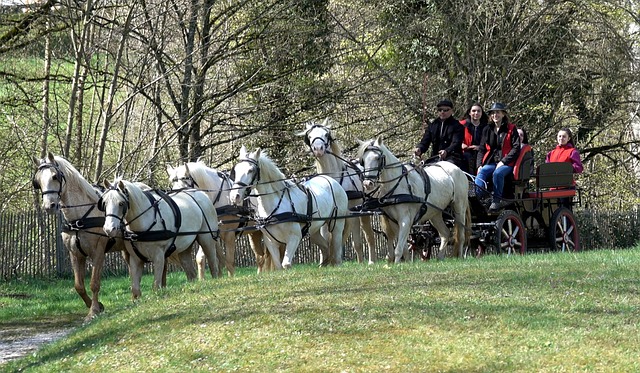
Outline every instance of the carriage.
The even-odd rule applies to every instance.
[[[489,210],[488,205],[476,193],[475,185],[471,179],[468,198],[471,211],[471,237],[465,256],[480,256],[486,254],[523,254],[534,251],[577,251],[581,249],[579,232],[573,212],[572,205],[580,203],[580,195],[574,184],[572,164],[564,162],[540,164],[532,171],[532,149],[530,145],[524,145],[512,173],[505,183],[505,197],[510,204],[495,211]],[[438,244],[437,234],[428,223],[413,226],[409,241],[411,250],[418,253],[425,260],[434,256],[434,249]],[[449,226],[455,224],[452,217],[448,221]]]

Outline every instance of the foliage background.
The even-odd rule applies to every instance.
[[[262,1],[232,0],[221,2],[210,0],[48,1],[31,6],[26,12],[4,6],[0,18],[0,209],[24,210],[38,199],[31,188],[32,156],[42,156],[46,150],[65,156],[93,183],[118,175],[166,188],[165,165],[201,158],[214,168],[230,169],[241,145],[265,148],[288,174],[309,174],[312,159],[296,135],[307,121],[331,117],[337,137],[349,155],[358,140],[382,136],[393,151],[406,160],[420,135],[422,126],[434,117],[433,104],[445,96],[456,102],[456,115],[461,117],[471,101],[507,103],[511,120],[529,131],[538,164],[553,146],[558,128],[572,128],[587,169],[579,178],[585,207],[591,210],[630,210],[638,204],[638,134],[633,132],[638,110],[638,3],[629,1],[553,0],[504,0],[491,2],[458,0],[371,1],[313,0]]]

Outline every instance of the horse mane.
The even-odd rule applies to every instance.
[[[189,172],[191,176],[198,184],[202,188],[208,189],[214,187],[214,185],[211,185],[210,171],[214,171],[201,162],[190,162],[185,165],[189,168]],[[186,172],[184,165],[180,168]]]
[[[260,169],[260,175],[261,179],[272,181],[285,181],[286,177],[284,174],[270,157],[262,151],[257,161]]]
[[[129,196],[130,205],[134,206],[141,206],[145,203],[148,203],[149,201],[144,192],[143,188],[139,185],[140,184],[125,180],[119,177],[114,180],[114,185],[118,185],[119,181],[123,183]]]
[[[80,190],[90,196],[96,196],[96,200],[99,198],[96,194],[96,190],[81,174],[69,161],[59,156],[53,156],[56,162],[58,167],[63,174],[67,183],[77,185]]]
[[[374,140],[368,140],[361,143],[357,151],[357,155],[360,160],[369,146],[374,146],[379,148],[383,154],[387,159],[387,164],[391,163],[390,160],[394,162],[399,162],[399,160],[383,143],[380,137]]]

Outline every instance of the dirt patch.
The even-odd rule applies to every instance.
[[[35,351],[44,344],[52,342],[67,335],[75,327],[74,323],[67,320],[44,320],[37,323],[9,325],[0,323],[0,364],[25,356]]]

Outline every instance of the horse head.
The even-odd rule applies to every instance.
[[[331,130],[328,118],[326,118],[321,124],[313,121],[307,123],[305,131],[297,134],[303,136],[304,136],[304,142],[310,149],[316,158],[322,157],[326,152],[330,150],[331,145],[334,140],[331,133]]]
[[[229,197],[232,204],[236,206],[242,206],[245,198],[247,197],[251,188],[259,181],[260,177],[259,159],[262,151],[259,149],[252,153],[247,153],[245,146],[241,146],[239,161],[232,169],[230,177],[233,183]]]
[[[379,180],[381,172],[383,171],[386,166],[386,154],[387,150],[379,136],[376,140],[362,141],[358,140],[360,146],[358,152],[360,163],[364,168],[363,177],[363,186],[366,191],[370,191],[374,189]]]
[[[176,190],[188,188],[197,188],[198,186],[190,172],[188,165],[185,162],[185,164],[174,168],[173,166],[167,165],[167,171],[171,185],[171,189]]]
[[[41,160],[33,158],[34,163],[37,168],[32,181],[34,189],[40,190],[42,197],[42,208],[49,213],[53,213],[59,210],[62,190],[65,180],[65,175],[56,159],[50,151],[45,158]]]
[[[125,224],[125,218],[127,211],[129,208],[129,194],[122,180],[116,180],[113,184],[106,180],[104,182],[105,191],[100,198],[97,205],[99,210],[105,212],[105,223],[103,228],[107,236],[112,237],[116,237]]]

